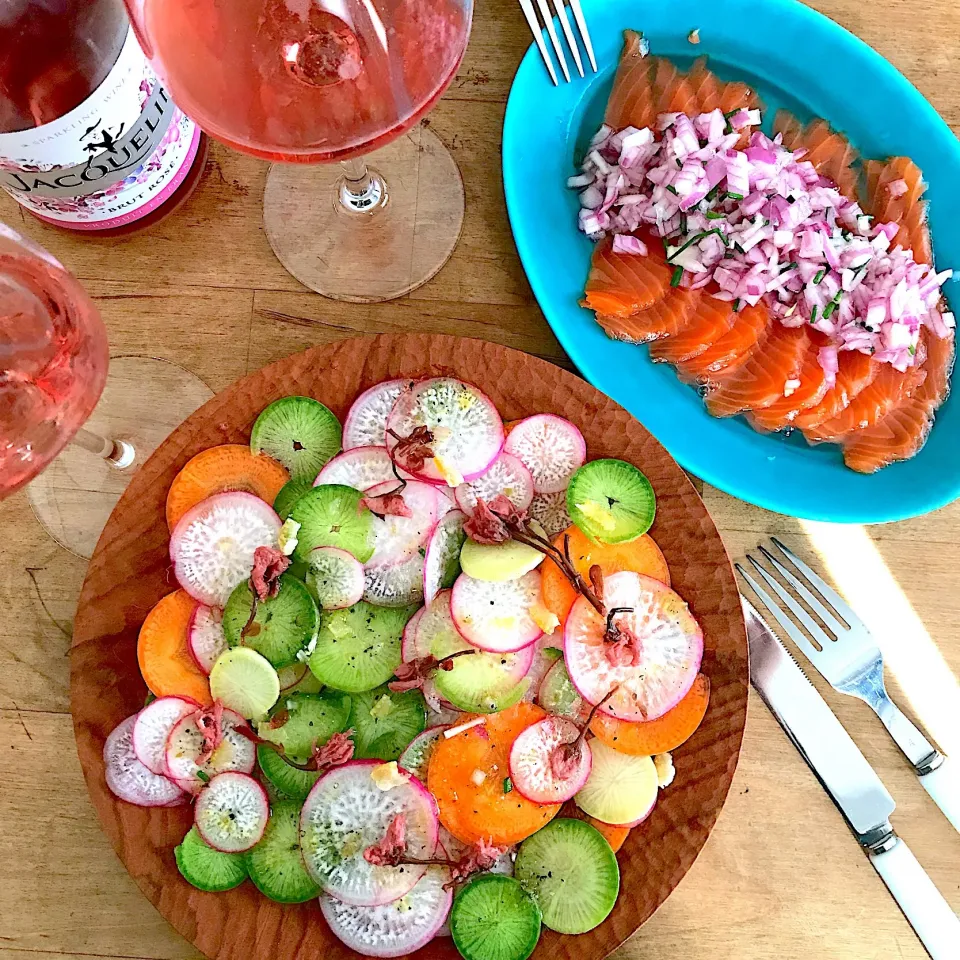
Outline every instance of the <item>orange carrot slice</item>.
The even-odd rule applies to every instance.
[[[710,682],[706,675],[701,673],[696,678],[690,690],[678,704],[658,719],[645,722],[627,722],[599,712],[595,715],[590,728],[599,740],[614,750],[634,756],[649,756],[670,751],[684,743],[698,728],[704,716],[709,702]]]
[[[231,491],[239,491],[251,493],[272,505],[279,491],[289,479],[289,472],[273,459],[264,455],[254,455],[246,445],[226,444],[204,450],[189,460],[171,484],[166,503],[167,527],[172,530],[181,517],[195,505],[213,495]]]
[[[523,797],[509,782],[509,753],[514,740],[526,728],[546,716],[545,711],[532,703],[520,702],[511,708],[485,717],[483,724],[469,728],[448,739],[440,737],[429,762],[427,785],[437,801],[441,823],[460,841],[471,844],[483,838],[497,845],[514,845],[536,832],[559,812],[561,804],[537,804]],[[461,715],[461,723],[472,719],[471,715]]]
[[[631,828],[625,825],[617,825],[609,824],[591,817],[571,802],[564,806],[562,815],[581,820],[588,823],[600,832],[608,842],[615,853],[619,851],[630,832]]]
[[[163,597],[146,616],[138,637],[137,652],[141,673],[148,687],[155,696],[177,696],[188,697],[206,705],[212,703],[208,679],[199,669],[189,651],[188,642],[188,627],[197,602],[182,589]]]

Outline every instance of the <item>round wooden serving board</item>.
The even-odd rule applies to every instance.
[[[105,785],[102,747],[113,726],[142,707],[146,691],[137,666],[136,639],[144,616],[161,597],[175,589],[169,562],[164,503],[172,479],[191,456],[215,444],[247,441],[254,418],[271,401],[290,394],[313,396],[327,404],[342,420],[354,398],[367,387],[387,378],[450,375],[475,383],[489,395],[506,420],[546,411],[575,421],[586,438],[589,458],[616,457],[632,461],[649,476],[657,495],[657,520],[651,532],[669,562],[674,588],[687,600],[705,632],[704,672],[710,676],[712,695],[708,713],[695,736],[674,753],[677,779],[661,796],[651,818],[633,831],[619,854],[622,893],[609,919],[590,933],[572,938],[545,930],[534,957],[592,960],[606,956],[633,933],[669,895],[695,860],[718,816],[734,774],[746,718],[748,665],[744,625],[733,571],[717,531],[695,489],[665,449],[621,407],[570,373],[523,353],[486,342],[434,335],[386,335],[344,340],[286,358],[244,378],[208,402],[175,431],[138,472],[108,522],[89,566],[75,621],[71,679],[72,708],[78,751],[90,794],[104,828],[127,869],[159,912],[203,953],[218,960],[336,960],[356,956],[330,934],[315,903],[285,907],[267,900],[248,882],[225,894],[203,893],[186,884],[177,871],[172,851],[191,824],[191,808],[144,809],[116,800]],[[457,957],[450,939],[438,939],[417,953],[417,957]]]

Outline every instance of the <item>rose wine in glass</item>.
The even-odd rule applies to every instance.
[[[232,0],[220,4],[198,0],[126,0],[145,52],[185,112],[213,137],[244,152],[278,162],[269,173],[265,199],[265,227],[278,259],[301,281],[327,296],[358,301],[381,300],[404,294],[434,276],[453,250],[463,222],[463,187],[456,165],[439,139],[421,121],[454,77],[466,48],[472,17],[472,0]]]

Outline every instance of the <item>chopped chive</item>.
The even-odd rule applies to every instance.
[[[798,268],[798,263],[794,261],[789,263],[781,272],[782,273]]]
[[[720,187],[718,183],[707,193],[704,199],[707,201],[711,201],[716,198],[719,192]]]
[[[671,279],[671,287],[678,287],[682,278],[684,272],[682,266],[677,266],[674,270]]]
[[[683,165],[682,161],[679,158],[675,158],[675,161],[679,169],[682,169]]]
[[[706,215],[707,219],[713,220],[722,219],[724,218],[724,214],[716,211],[707,211]]]
[[[740,298],[736,298],[733,302],[732,308],[734,312],[739,312],[740,302]]]
[[[678,255],[695,243],[703,239],[711,234],[717,234],[726,246],[727,240],[720,228],[714,228],[710,230],[700,232],[689,239],[681,246],[675,250],[666,258],[668,263],[674,259]]]
[[[513,788],[512,781],[510,777],[506,777],[503,781],[503,793],[507,794],[511,792]]]
[[[687,234],[687,215],[683,213],[680,216],[680,230],[681,234]]]
[[[823,319],[829,319],[832,314],[835,310],[838,304],[834,301],[830,301],[825,307],[823,313]]]
[[[811,313],[810,320],[811,323],[815,323],[817,318],[818,309],[817,305],[813,305],[811,309]]]
[[[197,778],[201,780],[204,783],[209,783],[210,779],[209,775],[201,769],[197,769],[196,774]]]
[[[744,249],[738,242],[734,242],[733,246],[735,250],[741,254],[745,254],[746,251]]]
[[[820,268],[822,269],[818,270],[813,279],[814,285],[819,285],[825,277],[826,273],[826,269]]]
[[[742,108],[738,108],[724,113],[724,119],[728,119],[735,115],[735,114],[739,113]]]
[[[742,195],[737,193],[727,192],[725,194],[725,198],[737,201],[742,201],[745,197]]]
[[[678,196],[678,192],[674,186],[672,185],[667,185],[665,189],[673,194],[673,195]]]

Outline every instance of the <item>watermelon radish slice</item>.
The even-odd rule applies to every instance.
[[[537,414],[523,420],[512,429],[505,443],[505,451],[517,457],[527,466],[532,476],[535,491],[542,494],[555,493],[565,490],[573,473],[586,461],[586,443],[579,429],[568,420],[549,414]]]
[[[201,602],[210,606],[224,607],[233,589],[250,576],[255,551],[258,546],[276,547],[281,521],[273,509],[257,496],[243,492],[227,492],[210,497],[190,509],[177,524],[171,536],[170,553],[176,579],[186,592]]]
[[[503,451],[487,471],[475,480],[459,485],[455,492],[457,504],[466,515],[472,516],[478,497],[489,503],[499,495],[503,495],[521,511],[529,507],[534,495],[533,479],[530,470],[515,456]]]
[[[396,481],[390,456],[384,445],[358,447],[346,450],[329,461],[315,479],[313,486],[333,484],[345,485],[363,491],[377,484],[390,480]]]
[[[211,607],[202,603],[198,603],[191,617],[188,627],[188,648],[192,657],[202,672],[208,676],[217,658],[228,648],[222,623],[223,611],[220,607]]]
[[[247,774],[235,772],[224,772],[213,777],[200,794],[194,806],[195,823],[202,838],[210,846],[224,853],[239,853],[247,851],[257,844],[264,833],[270,815],[269,802],[266,792],[259,782]]]
[[[451,612],[457,629],[468,642],[479,649],[494,652],[511,652],[523,649],[536,641],[542,634],[542,630],[531,617],[530,608],[539,601],[541,577],[539,571],[534,570],[515,580],[493,582],[480,580],[461,574],[454,585],[451,598]]]
[[[103,750],[106,783],[111,792],[120,799],[138,806],[151,807],[172,806],[184,801],[185,796],[178,786],[165,777],[154,774],[137,758],[133,745],[133,732],[137,714],[124,720],[108,735]]]
[[[174,696],[164,696],[153,701],[141,710],[137,717],[133,729],[133,748],[137,758],[156,776],[166,776],[166,765],[165,760],[166,744],[173,727],[182,719],[200,709],[200,704],[191,699]]]
[[[570,770],[559,772],[552,760],[554,751],[566,744],[571,744],[578,740],[581,731],[576,724],[565,718],[549,716],[525,729],[516,738],[511,748],[509,759],[510,775],[514,788],[525,797],[535,803],[561,803],[573,797],[586,783],[592,767],[592,752],[588,743],[581,741]]]
[[[429,727],[415,737],[401,754],[398,760],[399,766],[413,775],[422,782],[426,784],[427,776],[427,770],[434,748],[445,730],[450,728],[446,723]]]
[[[438,495],[431,485],[416,481],[408,481],[400,494],[404,503],[413,516],[407,517],[386,515],[381,518],[374,515],[375,545],[374,552],[367,565],[374,567],[382,567],[403,563],[418,555],[432,533],[439,517],[440,507]],[[394,478],[365,490],[365,497],[377,497],[390,493],[398,488],[398,481]]]
[[[567,507],[566,488],[559,492],[553,493],[539,493],[534,496],[528,509],[529,516],[541,524],[548,538],[552,539],[571,526],[572,522]]]
[[[364,566],[349,552],[338,547],[321,546],[313,549],[308,555],[306,561],[308,568],[305,578],[306,585],[323,610],[342,609],[352,606],[362,598],[364,590]]]
[[[450,509],[440,518],[427,543],[424,560],[424,603],[429,605],[441,589],[451,588],[460,572],[459,555],[466,538],[463,528],[466,518],[465,514],[457,509]]]
[[[344,450],[366,446],[385,444],[387,420],[392,409],[403,390],[412,388],[414,384],[413,380],[396,379],[378,383],[364,392],[355,400],[348,413],[344,424],[342,445]]]
[[[412,776],[397,785],[383,789],[371,775],[383,764],[378,760],[360,760],[335,767],[317,781],[304,803],[300,823],[300,841],[306,868],[315,881],[331,896],[344,903],[359,906],[381,906],[408,894],[428,869],[415,865],[375,866],[364,860],[363,853],[366,848],[380,841],[395,816],[402,813],[406,816],[407,852],[411,859],[428,859],[435,854],[438,836],[438,815],[435,801],[424,785]]]
[[[417,643],[417,634],[418,626],[427,608],[425,606],[418,609],[408,621],[404,629],[401,639],[401,654],[403,662],[409,662],[427,654],[420,653]]]
[[[584,597],[576,599],[566,622],[564,633],[565,665],[570,677],[580,694],[591,704],[599,703],[613,688],[619,687],[616,693],[600,707],[603,712],[627,721],[647,721],[660,717],[679,702],[691,687],[700,668],[703,652],[703,637],[701,628],[680,596],[660,581],[632,572],[622,572],[606,577],[604,587],[604,600],[608,610],[623,608],[629,611],[613,615],[613,623],[637,637],[637,665],[621,665],[609,656],[609,645],[604,639],[605,621]]]
[[[430,482],[445,482],[451,485],[471,481],[484,474],[500,453],[504,440],[503,424],[493,403],[475,387],[452,378],[441,377],[421,381],[400,396],[393,408],[387,422],[387,445],[392,455],[398,443],[397,437],[408,437],[419,427],[425,427],[435,436],[431,444],[435,457],[426,459],[421,469],[411,471],[420,479]],[[451,474],[458,474],[460,479],[451,482]],[[401,463],[407,470],[412,466],[407,463]]]
[[[564,662],[561,657],[544,675],[537,692],[536,702],[550,714],[585,723],[590,709],[571,682]]]
[[[365,580],[363,599],[377,606],[392,607],[401,607],[421,602],[423,598],[423,557],[418,555],[399,563],[376,566],[368,564],[365,570]]]
[[[330,929],[347,947],[365,956],[384,958],[405,957],[429,943],[440,931],[451,908],[453,896],[452,888],[445,889],[449,882],[449,872],[445,867],[431,866],[409,893],[397,900],[378,906],[360,906],[347,904],[327,894],[320,896],[320,907]]]
[[[223,740],[209,759],[199,766],[197,762],[202,753],[203,735],[197,723],[199,711],[184,717],[173,728],[167,741],[165,755],[166,775],[184,790],[193,793],[199,792],[207,781],[219,773],[234,771],[248,774],[253,771],[256,760],[255,744],[249,738],[238,732],[238,728],[248,729],[247,721],[232,709],[224,708],[222,718]]]

